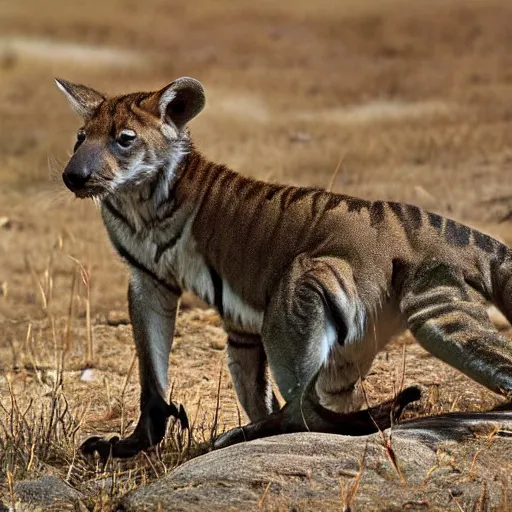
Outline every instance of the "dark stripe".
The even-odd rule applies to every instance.
[[[314,190],[303,187],[301,187],[296,189],[291,198],[289,204],[292,204],[300,200],[309,194],[313,192],[313,191]]]
[[[156,216],[159,224],[167,223],[172,220],[174,215],[180,207],[182,205],[175,199],[165,202],[156,212]]]
[[[256,182],[251,181],[247,184],[244,199],[244,201],[249,201],[258,196],[262,189],[261,184]]]
[[[114,116],[116,112],[118,105],[125,100],[128,96],[129,95],[122,95],[111,99],[109,102],[109,112],[111,116]]]
[[[325,211],[327,211],[335,208],[339,206],[343,201],[343,197],[339,196],[340,195],[328,194],[328,199],[325,206]]]
[[[156,264],[157,264],[162,256],[165,252],[173,247],[179,240],[183,234],[184,226],[168,241],[164,244],[158,245],[155,253],[154,260]]]
[[[382,223],[384,219],[385,215],[385,209],[383,201],[375,201],[371,206],[369,211],[370,215],[370,220],[371,226],[375,226]]]
[[[184,169],[186,175],[186,179],[190,182],[193,182],[196,174],[198,170],[203,170],[203,176],[207,176],[210,181],[210,187],[211,185],[212,179],[216,178],[220,174],[224,167],[213,162],[208,162],[204,163],[198,155],[188,151],[189,159]]]
[[[494,253],[494,241],[491,237],[480,232],[476,230],[473,230],[473,239],[475,243],[479,248],[488,253]]]
[[[359,198],[345,197],[344,199],[347,204],[348,208],[348,212],[354,212],[360,213],[364,209],[369,210],[371,206],[371,202],[367,200]]]
[[[507,258],[509,256],[510,250],[507,246],[499,242],[497,242],[498,249],[497,250],[497,258],[499,263],[503,263]]]
[[[398,219],[400,221],[405,224],[406,220],[406,218],[403,212],[402,205],[403,204],[392,202],[388,202],[388,206],[392,211]]]
[[[471,230],[466,226],[458,223],[448,218],[446,225],[444,234],[448,242],[458,246],[465,246],[469,244],[470,240]]]
[[[161,279],[153,272],[142,264],[137,260],[123,247],[119,244],[112,240],[114,246],[118,253],[128,264],[142,272],[148,276],[172,293],[179,296],[181,295],[182,291],[181,289],[166,282]]]
[[[137,103],[130,103],[129,105],[129,109],[132,116],[136,118],[139,123],[143,125],[147,124],[147,121],[134,107],[141,109]]]
[[[292,187],[288,187],[283,190],[282,191],[280,199],[280,206],[282,211],[284,211],[287,207],[289,203],[290,197],[294,190]]]
[[[281,187],[274,185],[270,185],[265,197],[267,201],[268,200],[272,200],[275,195],[281,190]]]
[[[108,212],[120,222],[126,225],[131,231],[132,233],[136,232],[134,227],[129,221],[125,215],[123,214],[116,208],[114,206],[109,200],[107,197],[103,203]]]
[[[216,270],[211,266],[209,268],[214,290],[214,305],[222,318],[223,314],[224,316],[223,299],[222,301],[223,293],[223,284],[222,279]]]
[[[419,268],[413,278],[410,288],[415,294],[419,296],[426,292],[430,293],[439,287],[450,287],[455,290],[462,291],[464,288],[464,280],[461,271],[449,263],[434,260],[430,261],[426,261],[420,269]]]
[[[239,201],[242,195],[246,190],[246,180],[240,176],[236,175],[233,175],[233,179],[234,183],[232,186],[233,188],[232,192]]]
[[[312,196],[311,203],[311,211],[312,217],[316,217],[320,212],[319,209],[319,200],[324,197],[325,197],[325,195],[324,191],[320,190],[315,190],[315,191]]]
[[[409,308],[414,315],[414,319],[408,319],[410,329],[414,331],[416,329],[421,327],[428,320],[432,320],[455,311],[459,311],[456,304],[452,303],[445,303],[438,306],[432,312],[430,309],[433,305],[429,302],[428,304]],[[406,315],[411,316],[411,311],[406,311]]]
[[[153,93],[140,93],[134,104],[139,108],[142,108],[141,105],[142,102],[149,98],[152,94]]]
[[[436,229],[440,231],[442,230],[443,221],[443,217],[439,215],[432,213],[429,212],[427,213],[430,225]]]
[[[388,205],[402,225],[405,232],[408,237],[411,236],[412,232],[418,230],[422,225],[422,219],[421,210],[417,207],[413,205],[410,205],[393,202],[389,202]]]
[[[467,323],[466,323],[459,321],[453,321],[440,326],[444,332],[445,334],[449,335],[454,334],[458,332],[464,331],[467,327]]]
[[[162,176],[165,170],[165,166],[163,166],[159,168],[155,174],[154,179],[149,183],[147,200],[151,199],[156,191],[161,182]]]
[[[422,220],[421,211],[417,206],[411,205],[404,205],[405,212],[407,219],[407,224],[415,230],[421,228],[422,224]]]
[[[261,343],[246,343],[233,340],[229,335],[228,338],[227,342],[229,346],[230,347],[238,349],[250,349],[259,348],[261,347]]]

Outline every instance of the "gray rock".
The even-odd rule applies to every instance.
[[[81,497],[80,493],[69,486],[59,478],[55,476],[46,476],[33,480],[23,480],[16,483],[15,488],[15,493],[17,498],[20,502],[32,505],[35,507],[62,506],[62,510],[66,504],[68,510],[70,506],[77,504]]]
[[[395,432],[391,440],[391,452],[386,448],[381,434],[362,437],[351,437],[312,433],[289,434],[244,443],[209,453],[188,462],[153,484],[138,489],[125,496],[121,504],[125,511],[165,510],[179,511],[272,510],[322,511],[359,510],[369,511],[416,510],[486,510],[492,507],[504,507],[508,501],[504,494],[512,467],[512,440],[495,436],[490,442],[487,437],[458,442],[445,439],[436,442],[413,429]],[[359,486],[356,478],[364,461]],[[391,462],[392,455],[396,461],[397,470]]]

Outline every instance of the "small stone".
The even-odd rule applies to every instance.
[[[114,310],[107,313],[107,324],[112,326],[127,325],[130,323],[129,317],[126,311],[116,311]]]
[[[96,378],[95,371],[91,368],[85,368],[81,373],[80,380],[86,382],[91,382],[95,380],[96,380]]]
[[[210,341],[210,347],[214,349],[215,350],[224,350],[226,346],[226,341],[222,339],[215,339]]]
[[[15,493],[18,499],[22,502],[29,503],[38,507],[48,506],[53,504],[66,502],[75,504],[80,499],[81,494],[56,476],[45,476],[35,480],[22,480],[15,485]]]
[[[301,143],[303,143],[308,142],[312,140],[312,136],[310,133],[306,132],[296,132],[289,137],[290,142]]]

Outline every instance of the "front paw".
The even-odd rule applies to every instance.
[[[94,436],[83,442],[79,449],[85,456],[91,456],[97,453],[102,464],[105,464],[109,457],[116,458],[127,458],[135,456],[140,452],[148,448],[147,444],[136,435],[132,435],[122,440],[117,436],[107,439]]]
[[[96,436],[90,438],[83,442],[79,449],[84,455],[88,456],[98,453],[101,462],[104,464],[109,457],[116,458],[129,458],[160,443],[164,437],[166,429],[168,418],[172,416],[180,421],[182,429],[187,429],[189,426],[187,414],[181,404],[178,409],[174,403],[166,404],[165,401],[157,399],[151,402],[142,412],[138,423],[133,433],[126,438],[121,440],[118,435],[107,439]]]

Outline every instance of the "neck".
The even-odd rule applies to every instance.
[[[152,177],[136,185],[118,189],[115,193],[106,197],[103,204],[107,207],[113,206],[126,216],[128,223],[132,225],[135,231],[139,231],[166,219],[173,213],[185,206],[187,210],[191,212],[197,210],[208,197],[208,192],[219,177],[224,174],[236,175],[233,171],[229,171],[225,166],[211,162],[204,157],[189,143],[185,149],[174,152],[168,162],[156,169]]]

